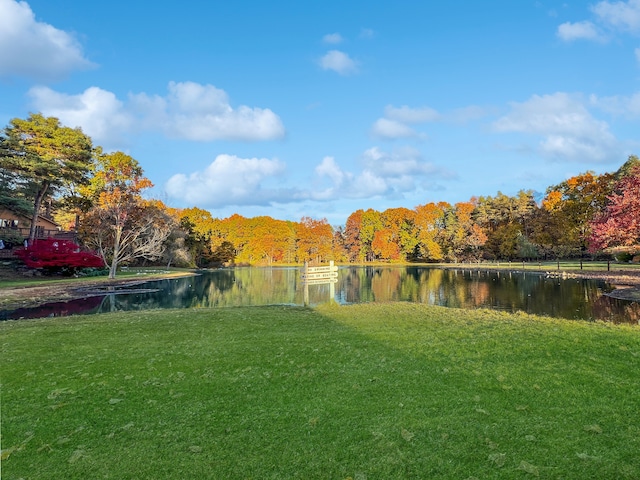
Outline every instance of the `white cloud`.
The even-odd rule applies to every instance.
[[[619,30],[634,33],[640,33],[640,0],[628,0],[627,2],[621,1],[612,2],[603,0],[590,8],[594,12],[601,22]]]
[[[439,120],[441,116],[437,111],[428,107],[412,108],[408,106],[396,107],[391,105],[387,105],[384,112],[385,116],[377,120],[373,125],[371,130],[371,134],[378,138],[385,139],[412,138],[426,138],[425,134],[418,132],[409,125],[435,121]]]
[[[292,201],[296,193],[290,190],[265,188],[261,185],[270,178],[280,176],[285,170],[285,164],[277,159],[257,158],[242,158],[232,155],[223,154],[217,156],[213,162],[203,171],[189,174],[176,174],[169,179],[165,186],[165,190],[169,197],[180,200],[188,204],[201,206],[205,208],[215,208],[232,205],[267,205],[273,202],[285,202]]]
[[[331,50],[319,59],[319,64],[323,70],[332,70],[342,75],[349,75],[357,72],[358,68],[357,64],[354,60],[350,58],[348,54],[338,50]]]
[[[593,94],[590,98],[590,103],[594,106],[613,115],[618,115],[633,119],[640,118],[640,91],[630,96],[615,96],[599,98]]]
[[[343,37],[338,33],[331,33],[333,34],[328,34],[324,35],[323,40],[324,43],[331,44],[338,44],[343,42]]]
[[[445,113],[441,113],[429,107],[423,107],[415,108],[407,106],[395,107],[392,105],[387,105],[384,110],[384,116],[375,121],[371,129],[371,134],[379,139],[390,140],[402,138],[410,138],[423,139],[428,138],[426,134],[418,131],[409,125],[421,124],[431,122],[446,122],[454,124],[462,124],[477,120],[488,115],[489,109],[473,105],[466,107],[455,109]]]
[[[420,136],[414,129],[398,121],[384,118],[381,118],[376,121],[372,127],[371,133],[378,138],[387,139],[408,138]]]
[[[243,158],[226,154],[220,155],[204,170],[188,174],[180,173],[172,176],[165,185],[165,191],[168,196],[185,204],[196,205],[206,208],[220,208],[228,206],[262,206],[291,203],[307,200],[322,202],[344,199],[367,199],[376,197],[399,198],[406,194],[432,187],[435,180],[453,178],[453,174],[423,160],[419,151],[411,148],[401,148],[389,153],[375,147],[364,152],[362,156],[362,169],[357,173],[348,172],[341,168],[333,157],[327,156],[316,166],[314,184],[311,189],[287,188],[271,188],[266,185],[284,174],[286,165],[277,159],[255,158]]]
[[[325,157],[315,170],[318,182],[326,178],[330,181],[329,186],[309,192],[309,198],[316,200],[334,200],[343,198],[360,199],[378,197],[397,198],[414,191],[428,187],[434,179],[453,178],[453,174],[421,159],[420,151],[410,148],[398,149],[392,152],[387,152],[375,147],[365,151],[362,156],[363,169],[357,174],[345,171],[336,163],[334,157]]]
[[[73,36],[46,23],[36,21],[34,13],[26,2],[19,2],[12,0],[0,0],[0,77],[26,77],[42,81],[60,78],[75,70],[90,68],[94,66],[91,62],[84,57],[81,46]]]
[[[148,123],[162,129],[167,136],[196,141],[229,140],[239,140],[250,141],[275,139],[284,137],[285,131],[279,117],[269,109],[241,106],[234,110],[230,105],[226,92],[211,85],[203,85],[192,82],[169,82],[169,94],[165,98],[150,97],[143,93],[132,97],[133,103],[145,109],[151,106],[155,116],[147,118]]]
[[[49,116],[57,116],[63,124],[79,126],[97,142],[117,143],[129,134],[141,131],[158,131],[172,138],[199,141],[230,140],[253,141],[279,139],[285,135],[285,129],[279,117],[269,109],[244,106],[234,108],[230,105],[227,93],[211,85],[203,85],[192,82],[169,82],[167,96],[149,95],[145,93],[130,94],[126,101],[119,100],[113,93],[96,87],[92,87],[77,95],[62,94],[45,87],[32,88],[30,92],[35,109]]]
[[[539,152],[549,158],[557,160],[592,162],[602,162],[614,159],[619,153],[616,140],[609,130],[608,124],[593,117],[579,97],[560,92],[551,95],[535,96],[523,103],[513,102],[509,113],[496,121],[493,126],[496,132],[518,132],[542,137],[538,146]]]
[[[422,160],[420,152],[416,149],[409,147],[400,148],[390,153],[382,151],[379,147],[374,147],[365,151],[363,155],[363,163],[366,170],[373,171],[382,176],[389,179],[395,179],[407,176],[418,177],[430,175],[444,176],[448,178],[449,174],[433,165]]]
[[[47,87],[33,87],[28,93],[37,109],[47,116],[57,117],[63,124],[73,127],[79,127],[97,143],[118,146],[122,144],[124,135],[132,130],[135,124],[135,118],[131,113],[126,111],[124,104],[111,92],[95,87],[90,87],[80,94],[76,95],[70,95],[56,92]]]
[[[588,21],[582,21],[573,23],[569,22],[565,22],[558,27],[557,34],[563,41],[570,41],[582,39],[595,40],[605,39],[600,34],[594,24]]]
[[[618,32],[636,34],[640,34],[640,0],[612,1],[604,0],[593,5],[589,8],[594,15],[594,22],[586,20],[577,22],[565,22],[558,27],[557,34],[562,40],[570,41],[581,39],[603,41],[607,39],[602,29],[612,33]]]
[[[315,168],[315,172],[317,176],[322,177],[326,177],[330,178],[334,185],[341,186],[346,179],[347,179],[347,175],[341,169],[337,164],[334,157],[327,156],[323,158],[322,162]]]
[[[414,108],[406,106],[407,105],[397,108],[390,105],[385,107],[385,117],[397,121],[410,124],[421,123],[438,120],[440,118],[440,114],[435,110],[428,107]]]

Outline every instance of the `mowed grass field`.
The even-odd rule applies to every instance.
[[[1,364],[2,479],[15,479],[467,479],[559,478],[568,479],[640,479],[640,328],[558,320],[492,311],[447,309],[414,303],[305,307],[262,307],[134,312],[94,316],[6,322],[0,324]]]

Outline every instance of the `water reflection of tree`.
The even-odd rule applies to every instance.
[[[604,283],[574,279],[566,280],[528,273],[524,274],[456,269],[447,270],[423,267],[368,267],[341,269],[335,291],[340,302],[355,303],[364,302],[411,301],[452,307],[473,308],[484,307],[512,311],[522,311],[573,319],[598,319],[617,322],[640,322],[640,303],[618,301],[603,296]],[[303,304],[303,290],[298,269],[275,268],[241,268],[208,272],[199,277],[165,280],[149,286],[160,288],[159,292],[133,295],[113,295],[102,303],[102,311],[131,309],[229,306],[242,305],[287,304]],[[328,301],[331,290],[328,285],[311,285],[309,289],[310,303],[315,304]]]
[[[640,302],[636,302],[620,300],[606,296],[602,296],[593,303],[593,310],[597,318],[601,320],[609,321],[613,323],[631,323],[640,324]]]
[[[486,280],[484,281],[477,280],[477,281],[471,283],[469,290],[469,294],[470,302],[471,306],[478,307],[482,306],[487,305],[490,294],[490,289],[488,284]]]
[[[387,270],[378,271],[374,274],[371,280],[371,288],[375,301],[382,302],[395,301],[400,300],[401,272],[399,269],[385,269]]]

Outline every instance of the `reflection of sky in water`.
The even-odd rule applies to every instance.
[[[562,318],[640,323],[640,303],[614,299],[603,295],[606,288],[604,283],[592,280],[547,278],[541,274],[479,271],[460,269],[435,269],[423,267],[349,267],[339,269],[338,283],[308,286],[309,303],[313,305],[333,300],[341,304],[371,302],[405,301],[463,308],[489,308],[507,311],[519,311]],[[127,289],[121,289],[113,294],[95,296],[73,301],[52,303],[34,308],[0,312],[0,319],[34,318],[115,311],[167,308],[202,308],[250,305],[304,305],[304,290],[298,268],[239,268],[202,272],[198,276],[167,279],[136,285],[135,293],[124,293]]]

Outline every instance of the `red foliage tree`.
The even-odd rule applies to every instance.
[[[589,241],[589,249],[593,252],[610,247],[634,247],[640,245],[640,167],[635,167],[629,176],[624,177],[616,184],[613,194],[608,197],[609,202],[604,213],[595,220],[591,225],[592,232]]]
[[[50,238],[48,239],[35,240],[27,247],[16,250],[14,254],[18,257],[30,268],[56,270],[86,268],[92,267],[96,268],[105,267],[105,263],[100,256],[90,251],[84,250],[75,242],[68,240],[61,240]]]

